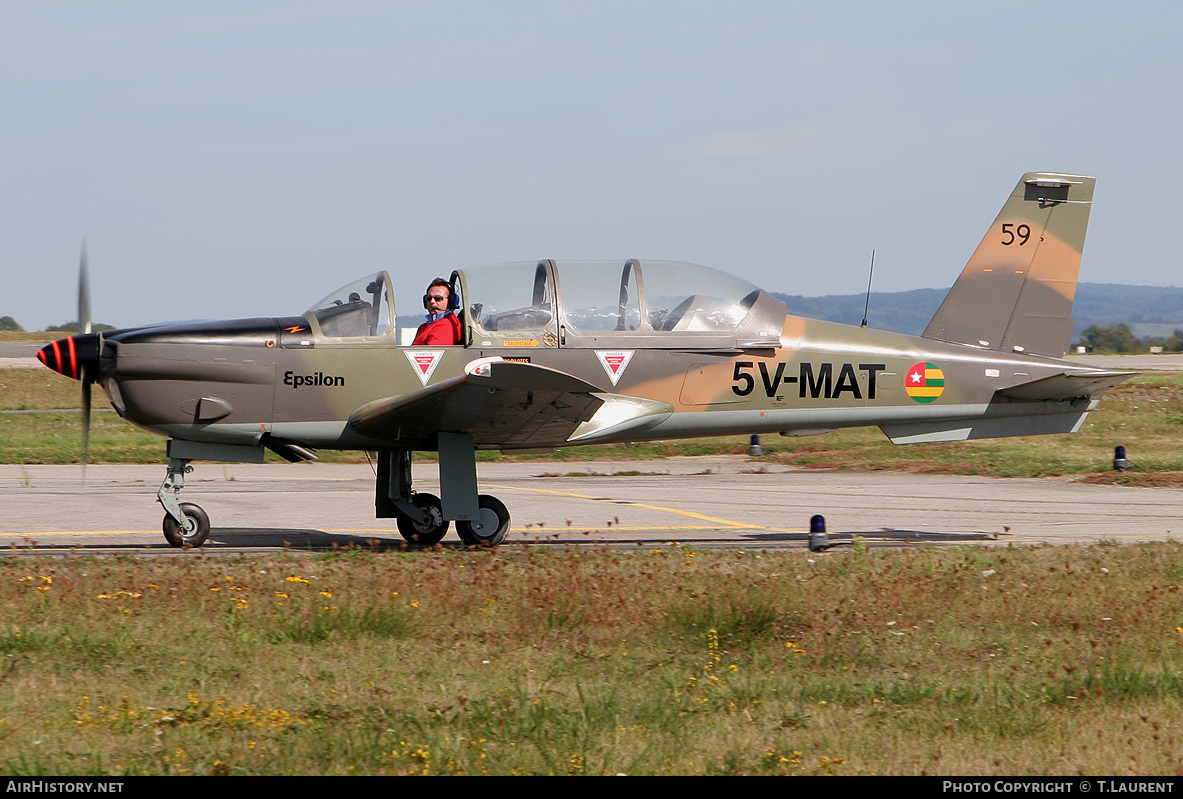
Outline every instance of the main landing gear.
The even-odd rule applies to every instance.
[[[376,518],[395,518],[399,532],[409,542],[424,546],[431,546],[439,542],[447,533],[451,521],[455,519],[457,534],[466,545],[488,548],[502,543],[509,532],[510,515],[505,505],[493,496],[476,493],[475,456],[469,436],[441,433],[439,445],[440,457],[440,480],[443,499],[424,492],[413,492],[411,488],[411,452],[406,450],[379,451],[378,455],[375,506]]]

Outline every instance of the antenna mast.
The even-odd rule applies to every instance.
[[[869,305],[871,290],[871,284],[873,276],[873,272],[875,256],[875,251],[873,248],[870,266],[866,302],[864,311],[864,315],[860,327],[865,328],[867,327],[868,319]]]

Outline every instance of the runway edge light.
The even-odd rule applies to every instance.
[[[816,514],[811,517],[810,524],[810,532],[808,545],[810,550],[816,552],[825,550],[829,548],[830,543],[825,526],[825,519],[821,514]]]

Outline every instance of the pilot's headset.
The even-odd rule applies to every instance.
[[[432,287],[445,287],[449,288],[449,297],[447,311],[456,311],[459,307],[459,296],[452,286],[440,277],[433,280]],[[429,295],[431,288],[428,293],[424,295],[422,301],[424,309],[430,311],[429,300]]]

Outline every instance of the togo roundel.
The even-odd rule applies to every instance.
[[[943,394],[945,387],[945,376],[942,369],[929,362],[917,362],[908,371],[905,377],[905,388],[909,397],[920,403],[931,403]]]

